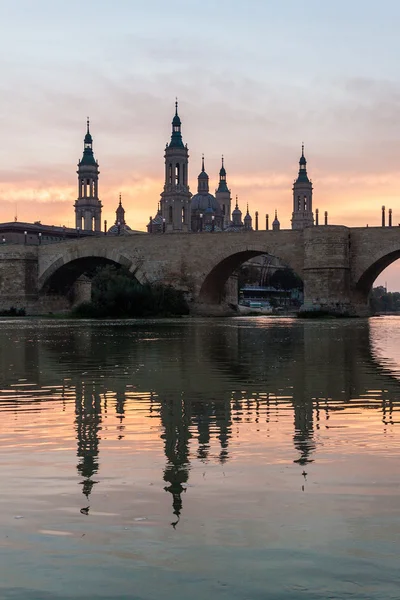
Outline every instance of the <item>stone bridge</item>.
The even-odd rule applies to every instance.
[[[79,284],[84,274],[90,276],[99,265],[112,264],[125,265],[141,283],[165,283],[184,290],[188,293],[192,312],[207,315],[229,313],[237,303],[234,273],[242,263],[253,257],[268,254],[278,258],[297,273],[304,280],[304,311],[324,311],[340,315],[368,315],[368,294],[375,279],[383,270],[400,256],[400,227],[350,228],[343,226],[317,226],[298,231],[289,230],[230,233],[218,233],[112,236],[91,237],[38,246],[20,245],[4,245],[0,247],[0,309],[7,309],[13,306],[26,308],[28,314],[41,314],[69,308],[72,288],[79,297]]]

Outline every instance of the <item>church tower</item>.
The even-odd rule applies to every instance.
[[[293,187],[293,202],[292,225],[292,229],[302,229],[314,225],[314,219],[312,209],[312,183],[308,177],[306,167],[307,162],[304,153],[304,143],[302,146],[302,154],[299,163],[299,172],[297,180],[295,180]]]
[[[228,188],[226,178],[226,171],[224,165],[224,159],[222,156],[222,165],[219,174],[219,185],[216,191],[215,196],[221,208],[221,210],[224,216],[224,228],[229,227],[231,218],[231,194]]]
[[[181,121],[178,114],[178,104],[176,101],[175,108],[175,115],[172,122],[172,133],[170,143],[166,145],[165,154],[165,180],[164,189],[161,195],[161,210],[166,232],[170,233],[175,232],[189,232],[191,229],[191,195],[188,184],[188,146],[183,144],[181,132]]]
[[[84,139],[84,149],[82,158],[78,164],[78,198],[75,203],[76,228],[83,230],[97,231],[101,231],[101,213],[102,205],[98,197],[98,183],[99,169],[98,164],[94,157],[93,150],[93,142],[89,127],[89,118],[87,121],[87,132]]]
[[[115,224],[120,226],[124,226],[126,225],[125,218],[125,211],[122,205],[122,197],[120,193],[119,198],[119,204],[116,211],[116,220]]]

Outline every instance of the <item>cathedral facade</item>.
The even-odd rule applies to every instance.
[[[197,192],[193,196],[189,187],[189,154],[187,145],[182,141],[182,124],[178,112],[178,105],[176,101],[170,142],[166,144],[164,155],[165,165],[163,190],[155,217],[150,217],[147,227],[148,233],[154,234],[161,233],[236,232],[253,230],[253,220],[250,214],[248,204],[244,219],[239,207],[237,195],[234,209],[232,211],[232,195],[227,183],[227,176],[223,156],[219,176],[218,187],[211,194],[209,178],[205,168],[205,160],[203,154],[200,172],[198,176]],[[101,205],[98,192],[99,165],[94,156],[93,142],[88,119],[82,158],[78,163],[78,197],[74,205],[75,213],[76,230],[82,232],[101,233]],[[292,229],[303,229],[314,225],[313,204],[313,187],[307,173],[307,163],[302,145],[298,176],[293,185],[293,196]],[[126,223],[120,196],[115,223],[107,231],[105,222],[104,233],[117,234],[136,233]],[[272,224],[272,230],[280,230],[280,223],[275,209],[275,218]],[[258,230],[258,213],[256,213],[255,230]],[[269,216],[266,214],[266,229],[269,229]]]
[[[171,140],[166,146],[164,155],[165,163],[165,181],[156,217],[150,217],[147,229],[149,233],[167,233],[221,231],[238,231],[252,229],[252,220],[248,208],[244,219],[236,201],[236,206],[231,215],[231,192],[227,184],[226,170],[223,157],[219,175],[219,180],[215,195],[210,192],[209,177],[205,169],[205,161],[203,155],[201,169],[198,178],[197,194],[192,195],[188,183],[189,154],[187,144],[182,143],[181,120],[178,113],[178,103],[176,102],[172,126]]]

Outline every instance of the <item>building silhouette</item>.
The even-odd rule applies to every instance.
[[[82,230],[96,231],[101,232],[101,213],[102,205],[99,199],[98,193],[99,166],[94,156],[93,149],[93,140],[90,131],[88,118],[87,123],[87,131],[84,140],[84,149],[82,158],[78,164],[78,198],[75,203],[75,212],[76,228]]]

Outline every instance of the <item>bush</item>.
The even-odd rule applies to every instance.
[[[107,266],[98,270],[92,281],[92,301],[83,303],[73,309],[72,316],[83,318],[135,318],[159,316],[175,316],[188,314],[189,310],[183,292],[175,289],[170,286],[157,285],[153,286],[149,284],[141,285],[126,268],[122,267]]]
[[[11,308],[0,311],[0,316],[8,317],[11,316],[21,317],[22,316],[26,316],[26,312],[24,308],[9,307]]]

